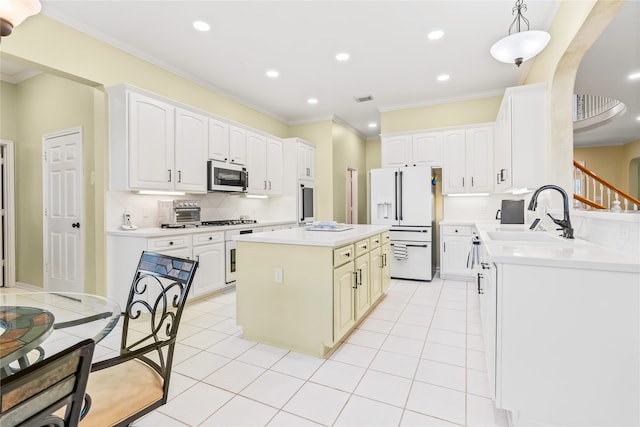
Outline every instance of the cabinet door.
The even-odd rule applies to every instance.
[[[298,167],[298,179],[313,180],[315,177],[315,148],[307,144],[299,142],[297,147]]]
[[[229,127],[228,123],[209,118],[209,139],[208,141],[209,159],[224,161],[229,161]]]
[[[443,194],[456,193],[463,193],[467,191],[465,185],[469,183],[465,182],[466,176],[466,135],[465,130],[443,132],[443,163],[442,167],[443,181]]]
[[[229,126],[229,162],[235,164],[246,165],[246,130],[235,126]]]
[[[479,295],[485,353],[485,359],[489,376],[490,390],[490,398],[496,399],[496,353],[497,323],[497,286],[495,265],[489,265],[488,267],[481,270],[481,285],[482,293]]]
[[[193,296],[197,296],[212,292],[225,287],[225,252],[224,243],[200,246],[193,247],[193,256],[199,263],[199,264],[192,290]]]
[[[404,136],[387,137],[383,137],[381,141],[381,163],[383,168],[404,167],[411,165],[411,135],[402,135]]]
[[[512,145],[511,122],[511,96],[506,96],[504,98],[496,120],[496,130],[494,150],[494,175],[491,179],[495,178],[494,184],[496,192],[507,190],[512,187]]]
[[[268,188],[268,194],[273,195],[283,195],[283,145],[281,140],[271,138],[267,138],[267,164],[266,164]]]
[[[177,190],[205,193],[207,189],[206,182],[207,173],[205,159],[207,158],[209,122],[207,117],[182,109],[176,107],[175,114],[175,124],[176,128],[175,147],[175,183],[174,188]]]
[[[172,190],[175,178],[174,163],[174,107],[160,101],[135,93],[129,93],[128,103],[129,147],[129,188],[135,189]]]
[[[334,311],[334,341],[338,340],[345,335],[348,330],[355,324],[354,309],[355,309],[354,298],[354,262],[352,261],[334,269]]]
[[[247,144],[247,167],[249,183],[248,186],[248,192],[255,194],[266,194],[268,186],[267,179],[266,159],[267,155],[267,150],[266,139],[263,135],[247,132],[247,136],[246,140]]]
[[[387,242],[381,246],[382,268],[381,279],[382,291],[385,292],[388,288],[391,282],[390,270],[390,266],[391,248],[390,243]]]
[[[356,282],[355,297],[355,321],[359,320],[364,315],[371,305],[370,293],[371,281],[371,273],[370,275],[371,266],[369,254],[367,253],[355,259],[355,278]]]
[[[412,162],[413,166],[442,166],[442,133],[431,133],[412,135]]]
[[[382,294],[383,257],[380,247],[376,247],[369,252],[369,257],[370,273],[369,277],[370,289],[370,300],[371,304],[375,303]]]
[[[481,192],[493,192],[493,138],[494,134],[493,127],[472,128],[466,131],[466,191],[474,193]]]
[[[441,265],[441,274],[447,274],[471,276],[471,271],[467,266],[467,260],[470,248],[470,237],[457,237],[443,236],[443,247]]]

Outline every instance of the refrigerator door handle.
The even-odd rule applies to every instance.
[[[403,172],[401,171],[398,173],[400,174],[399,185],[399,202],[398,200],[399,209],[400,215],[399,213],[400,221],[404,220],[403,219],[403,214],[402,210],[403,204],[403,194],[402,190],[403,186]]]
[[[398,171],[396,171],[395,174],[395,182],[394,193],[395,213],[395,219],[397,222],[398,218]]]

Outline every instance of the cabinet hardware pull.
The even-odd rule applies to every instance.
[[[501,180],[500,182],[500,173],[498,173],[497,176],[497,180],[496,184],[500,184]]]
[[[173,245],[174,243],[175,242],[171,241],[170,240],[169,245]]]
[[[462,181],[462,187],[466,186],[465,185],[465,180],[463,176]]]
[[[176,182],[181,183],[181,170],[176,171],[178,172],[178,181]]]
[[[357,271],[353,271],[352,273],[354,276],[354,286],[352,286],[353,289],[357,289],[358,284],[357,277]]]
[[[171,169],[168,169],[168,182],[171,182],[172,180],[172,173]]]
[[[80,228],[80,224],[78,221],[77,223],[73,223],[72,226],[72,228],[77,228],[79,229]]]
[[[446,242],[443,242],[443,252],[446,252]]]
[[[270,180],[269,183],[269,188],[267,189],[271,190],[272,188],[272,184]]]
[[[209,238],[209,240],[212,240],[213,239],[211,235]]]
[[[267,188],[267,182],[265,179],[264,184],[264,188],[262,188],[266,190]]]
[[[474,184],[474,177],[471,177],[471,185],[473,188]]]

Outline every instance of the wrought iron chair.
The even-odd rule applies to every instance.
[[[150,252],[143,252],[136,271],[123,315],[124,319],[120,352],[119,356],[93,364],[86,393],[91,396],[92,405],[90,410],[82,421],[80,426],[125,426],[166,403],[168,394],[176,338],[183,309],[198,265],[197,261],[178,258]]]
[[[87,339],[42,361],[25,368],[2,380],[0,391],[0,425],[8,427],[16,426],[27,427],[55,426],[60,427],[76,427],[83,413],[90,407],[90,399],[85,397],[85,391],[95,345],[93,340]],[[83,402],[87,403],[83,409]]]

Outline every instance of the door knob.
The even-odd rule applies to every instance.
[[[77,228],[79,229],[80,228],[80,224],[78,221],[77,223],[73,223],[72,226],[72,228]]]

